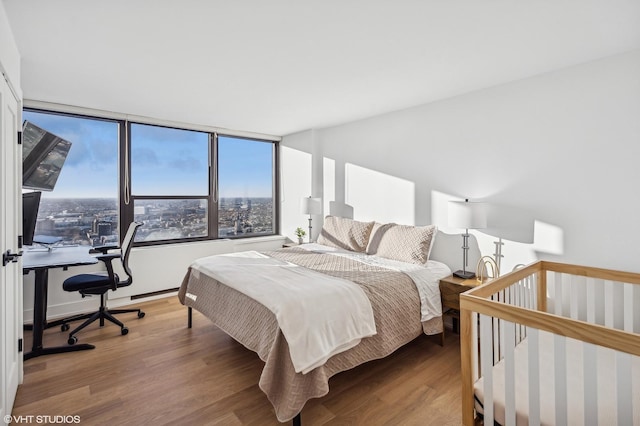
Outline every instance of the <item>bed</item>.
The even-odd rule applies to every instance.
[[[266,252],[246,252],[199,259],[189,267],[178,294],[180,301],[189,308],[198,310],[229,335],[259,356],[265,364],[258,384],[273,405],[277,419],[282,422],[296,419],[307,401],[329,393],[329,377],[375,359],[385,357],[422,334],[433,335],[441,333],[443,329],[438,280],[452,272],[446,265],[428,258],[436,227],[411,227],[402,225],[362,222],[328,216],[325,222],[317,244],[308,244]],[[335,308],[351,296],[335,295],[335,288],[363,294],[370,309],[373,328],[360,325],[360,320],[352,322],[353,313],[362,311],[366,321],[368,309],[360,308],[343,313],[331,311],[325,319],[299,319],[297,315],[309,315],[316,305]],[[348,343],[338,339],[335,346],[316,356],[301,356],[300,347],[312,346],[314,340],[320,340],[320,349],[325,350],[327,336],[342,335],[350,327],[362,332]],[[314,332],[294,325],[312,323],[317,328],[330,330],[317,339],[306,338]],[[286,298],[289,289],[295,294],[286,306],[272,305],[273,299]],[[309,289],[313,296],[293,287],[297,283],[311,283],[320,290]],[[256,289],[258,293],[268,287],[267,295],[251,293]]]
[[[463,390],[462,399],[463,423],[470,426],[481,419],[487,424],[515,425],[592,424],[640,425],[640,297],[640,274],[543,261],[539,261],[461,295],[461,351]]]

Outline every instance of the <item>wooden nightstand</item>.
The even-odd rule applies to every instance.
[[[446,315],[452,317],[453,323],[454,331],[458,332],[458,324],[460,309],[460,294],[483,284],[475,278],[469,279],[464,279],[451,275],[440,280],[439,285],[441,293],[442,306],[443,310],[443,316]]]

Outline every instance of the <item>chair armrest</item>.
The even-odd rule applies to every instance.
[[[118,259],[121,257],[120,253],[110,253],[106,254],[103,254],[96,256],[96,259],[109,264],[111,263],[113,259]]]
[[[110,279],[112,284],[111,289],[115,291],[117,287],[119,279],[118,275],[114,273],[114,271],[112,263],[113,259],[118,259],[122,256],[118,253],[111,253],[109,254],[104,254],[96,256],[96,258],[104,263],[106,267],[108,275]]]
[[[91,250],[102,253],[103,254],[107,254],[109,250],[117,249],[121,248],[116,244],[109,244],[107,245],[96,246],[91,249]]]

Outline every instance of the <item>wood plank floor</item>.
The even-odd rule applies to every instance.
[[[279,425],[270,403],[257,385],[263,364],[257,356],[219,330],[205,317],[194,311],[193,329],[186,328],[186,310],[174,296],[140,304],[147,317],[138,320],[135,314],[119,315],[131,332],[121,337],[118,327],[93,325],[79,333],[79,343],[96,344],[95,350],[45,356],[26,361],[24,365],[24,383],[19,387],[12,415],[18,416],[39,415],[62,416],[80,416],[81,425],[107,424],[130,425]],[[460,403],[460,356],[458,335],[448,332],[444,348],[438,345],[439,338],[422,336],[384,359],[371,362],[335,376],[330,380],[330,392],[325,397],[309,401],[302,412],[302,425],[461,425]],[[45,345],[66,344],[67,334],[54,327],[45,332]],[[25,348],[31,348],[30,332],[25,332]]]

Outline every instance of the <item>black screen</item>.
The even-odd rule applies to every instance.
[[[36,226],[41,195],[41,192],[22,193],[23,203],[23,245],[32,245]]]
[[[25,120],[23,127],[22,146],[23,144],[23,188],[28,189],[51,191],[53,190],[70,149],[71,143]]]

